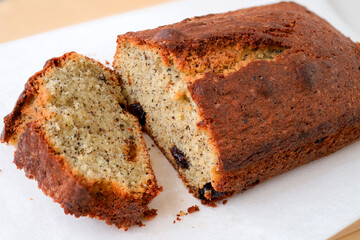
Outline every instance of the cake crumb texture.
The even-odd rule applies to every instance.
[[[47,195],[51,197],[64,208],[65,213],[78,217],[83,216],[88,216],[104,220],[109,224],[126,229],[140,219],[148,204],[161,190],[157,185],[155,177],[151,168],[148,154],[137,119],[127,112],[121,107],[125,102],[117,79],[112,71],[95,61],[79,54],[72,52],[46,62],[44,69],[30,78],[13,111],[4,119],[5,125],[2,136],[2,142],[7,142],[16,146],[15,163],[19,169],[24,169],[26,176],[37,181],[40,189]]]
[[[359,45],[350,40],[321,18],[302,6],[291,2],[281,3],[186,19],[178,23],[138,32],[131,32],[118,36],[118,46],[113,66],[120,78],[127,101],[141,105],[146,117],[145,128],[179,174],[192,193],[204,203],[221,200],[238,192],[242,192],[273,177],[336,151],[357,140],[360,135],[360,56]]]

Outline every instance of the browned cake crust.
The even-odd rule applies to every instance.
[[[11,137],[20,130],[17,121],[20,117],[25,106],[30,103],[36,95],[38,90],[37,82],[39,78],[43,76],[54,67],[60,67],[66,59],[71,59],[75,53],[71,52],[66,54],[61,57],[51,59],[46,62],[43,70],[37,73],[29,79],[12,112],[4,118],[4,128],[1,135],[1,143],[5,142],[15,144],[17,149],[15,153],[14,162],[19,169],[23,169],[27,177],[36,180],[40,189],[63,207],[65,213],[73,215],[76,217],[85,216],[105,220],[107,224],[111,224],[119,228],[127,229],[142,219],[144,212],[150,209],[147,206],[152,199],[158,195],[162,188],[158,186],[155,176],[151,181],[146,189],[141,196],[126,192],[114,181],[109,180],[95,181],[90,180],[78,174],[70,166],[65,158],[55,153],[45,136],[47,135],[42,132],[38,122],[34,121],[29,122],[26,128],[17,141]],[[112,70],[91,59],[85,58],[98,64],[108,71]],[[139,125],[134,131],[140,131]],[[140,142],[144,143],[143,138]],[[151,169],[151,174],[154,175]]]
[[[40,189],[63,207],[66,214],[71,214],[76,217],[87,216],[104,220],[109,224],[126,229],[141,219],[143,213],[148,209],[147,205],[158,193],[150,188],[148,194],[144,194],[145,197],[140,199],[134,198],[130,193],[122,192],[113,182],[90,182],[84,178],[80,178],[72,173],[63,158],[55,154],[51,148],[49,148],[43,134],[32,123],[20,137],[15,156],[14,162],[19,169],[23,169],[27,177],[36,180]]]
[[[216,191],[224,192],[228,195],[242,191],[284,172],[329,154],[357,140],[360,135],[360,50],[358,46],[318,16],[296,3],[283,3],[188,19],[176,24],[160,27],[156,29],[124,34],[118,37],[118,44],[129,42],[142,48],[152,49],[162,55],[164,64],[172,64],[183,73],[187,75],[187,86],[193,100],[197,105],[202,120],[198,125],[207,131],[218,157],[218,169],[212,176],[212,186]],[[227,46],[241,46],[253,49],[265,49],[270,47],[279,50],[276,58],[264,60],[258,59],[236,69],[234,65],[237,53],[232,50],[228,50]],[[234,70],[224,71],[228,68]]]

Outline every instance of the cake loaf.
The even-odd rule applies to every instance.
[[[24,169],[26,176],[37,181],[40,189],[47,195],[51,197],[63,207],[65,212],[77,216],[89,216],[104,220],[109,224],[126,229],[140,220],[144,212],[148,209],[147,205],[160,191],[151,167],[148,152],[141,134],[141,130],[136,118],[125,111],[121,107],[125,102],[117,79],[112,71],[95,61],[79,54],[72,52],[59,57],[49,60],[42,71],[37,73],[29,79],[12,112],[4,120],[5,125],[1,138],[2,142],[10,143],[17,147],[14,161],[18,168]]]
[[[138,115],[140,122],[152,137],[195,196],[208,203],[248,189],[273,177],[331,153],[357,140],[360,134],[360,48],[323,19],[298,4],[285,2],[276,4],[186,19],[181,22],[149,30],[127,33],[118,37],[113,66],[121,81],[130,111]]]

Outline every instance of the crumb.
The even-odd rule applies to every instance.
[[[187,210],[187,212],[184,212],[182,209],[176,216],[176,220],[173,221],[174,225],[177,219],[178,222],[179,221],[183,220],[179,217],[187,216],[185,215],[191,214],[195,212],[200,211],[199,206],[195,205],[190,207]]]
[[[105,62],[107,65],[111,65],[110,64],[106,59]]]
[[[223,203],[224,206],[227,202],[227,200],[225,200],[221,203]]]
[[[179,212],[180,213],[176,215],[176,219],[177,221],[181,221],[181,220],[180,216],[184,216],[184,212],[182,210]],[[174,221],[175,223],[175,220]]]
[[[30,198],[30,200],[35,200],[32,198]]]
[[[181,210],[179,214],[180,216],[184,216],[185,215],[183,211]]]
[[[1,172],[2,172],[1,168],[0,171]]]
[[[199,207],[196,205],[192,206],[188,208],[188,213],[191,214],[195,212],[200,211]]]
[[[194,229],[194,226],[191,227]]]
[[[201,203],[210,207],[214,207],[213,208],[217,207],[216,203],[214,202],[209,201],[205,200],[201,200]]]
[[[149,209],[145,211],[144,210],[143,217],[144,219],[148,221],[149,221],[154,218],[157,214],[157,209]]]
[[[134,223],[140,227],[147,226],[141,222],[143,221],[136,221],[138,222]]]

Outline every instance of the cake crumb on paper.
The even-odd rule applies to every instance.
[[[195,205],[188,208],[188,213],[191,214],[195,212],[200,211],[199,206]]]
[[[217,206],[218,205],[214,202],[211,202],[204,200],[201,201],[202,203],[203,204],[210,207],[216,208]]]
[[[176,220],[174,220],[173,222],[175,225],[177,219],[177,221],[179,221],[183,220],[179,217],[187,216],[185,215],[191,214],[195,212],[200,211],[200,210],[199,206],[195,205],[190,207],[187,210],[187,212],[184,212],[182,209],[176,216]]]

